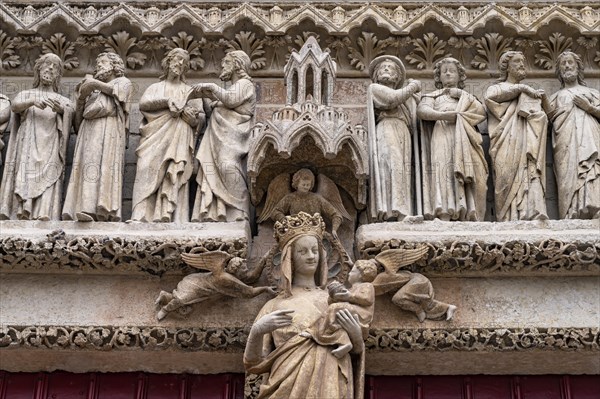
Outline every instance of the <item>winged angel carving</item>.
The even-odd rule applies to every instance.
[[[227,297],[234,297],[251,298],[266,292],[276,294],[272,287],[252,287],[248,285],[257,281],[264,268],[260,266],[248,271],[246,260],[221,251],[210,252],[193,254],[182,254],[182,258],[186,264],[197,269],[209,271],[190,274],[184,277],[172,292],[161,291],[155,303],[159,309],[157,315],[158,320],[162,320],[171,312],[175,310],[185,314],[189,309],[189,305],[199,302]]]
[[[428,246],[422,246],[415,249],[394,249],[383,251],[373,259],[356,261],[360,262],[370,262],[383,267],[384,272],[377,275],[372,283],[375,289],[375,295],[380,295],[395,291],[391,301],[400,308],[414,313],[421,323],[426,319],[442,319],[451,320],[457,308],[455,305],[448,304],[434,299],[434,290],[430,280],[421,274],[401,269],[412,264],[425,256],[428,250]]]
[[[270,219],[274,221],[281,221],[288,215],[295,215],[302,211],[311,215],[315,213],[321,214],[330,224],[332,235],[337,239],[337,232],[344,219],[353,220],[344,207],[337,185],[329,178],[321,173],[317,177],[317,192],[312,191],[315,185],[315,177],[312,171],[308,169],[300,169],[292,177],[286,173],[278,175],[269,185],[265,205],[259,218],[258,224]],[[295,191],[290,191],[291,186]]]

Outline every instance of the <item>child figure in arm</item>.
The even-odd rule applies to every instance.
[[[337,313],[343,309],[348,309],[352,313],[357,315],[363,332],[363,336],[366,340],[370,324],[373,318],[375,297],[375,292],[372,283],[377,274],[377,267],[371,262],[358,260],[349,274],[348,279],[349,288],[338,282],[333,282],[328,285],[329,295],[329,305],[326,317],[321,318],[303,335],[312,337],[317,342],[322,345],[334,345],[338,347],[331,351],[337,358],[341,358],[352,350],[353,346],[347,333],[337,321]]]

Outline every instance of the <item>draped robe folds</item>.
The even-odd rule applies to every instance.
[[[248,219],[249,209],[249,197],[247,185],[246,166],[246,157],[249,150],[249,140],[252,121],[255,110],[256,97],[254,84],[249,79],[240,79],[227,90],[227,94],[236,99],[234,108],[229,108],[219,100],[213,110],[196,156],[200,164],[197,177],[198,187],[191,220],[195,222],[210,221],[232,221]]]
[[[2,139],[3,134],[9,123],[9,119],[5,121],[0,121],[0,154],[2,150],[3,150],[5,145]],[[5,109],[10,107],[10,101],[8,97],[2,94],[0,94],[0,110],[5,110]],[[0,168],[2,165],[2,160],[0,156]]]
[[[494,101],[490,97],[496,94],[510,90],[513,85],[509,83],[503,82],[498,84],[490,86],[486,92],[485,101],[489,113],[488,124],[491,143],[490,150],[494,174],[496,209],[496,219],[500,221],[521,220],[530,220],[540,217],[547,217],[545,198],[545,166],[548,117],[541,108],[541,100],[536,100],[523,93],[512,100],[501,102]],[[523,103],[537,103],[538,107],[527,117],[519,115]]]
[[[421,311],[425,312],[428,319],[440,319],[448,312],[449,305],[434,298],[435,293],[432,285],[429,279],[421,274],[417,273],[413,273],[405,270],[402,270],[394,274],[388,273],[379,273],[372,283],[377,296],[385,294],[389,292],[395,292],[392,298],[393,303],[403,309],[417,314]]]
[[[129,108],[132,100],[133,86],[127,77],[120,77],[106,83],[114,87],[111,96],[96,90],[86,98],[83,114],[83,120],[79,129],[74,154],[73,166],[63,209],[63,220],[77,220],[76,213],[82,213],[101,221],[121,221],[121,205],[124,165],[124,155],[126,146]]]
[[[257,316],[256,320],[273,311],[288,309],[294,310],[292,324],[278,329],[263,337],[263,352],[266,357],[257,364],[245,364],[247,371],[256,374],[268,373],[268,377],[264,380],[257,399],[319,399],[323,398],[350,399],[362,399],[364,386],[364,351],[353,360],[349,353],[339,359],[332,354],[333,346],[320,345],[307,334],[299,334],[306,331],[323,317],[327,317],[328,295],[326,291],[316,288],[308,291],[303,288],[294,289],[292,296],[288,298],[276,297],[265,304]]]
[[[179,116],[172,118],[168,107],[163,109],[150,111],[141,111],[144,117],[140,130],[141,140],[136,152],[137,158],[136,178],[133,193],[133,202],[132,219],[148,222],[161,221],[182,223],[189,221],[189,187],[188,183],[193,171],[193,162],[195,142],[195,130]],[[163,81],[152,85],[145,91],[140,101],[140,108],[154,101],[161,101],[167,98],[180,102],[186,100],[191,90],[191,86],[181,83],[173,89],[168,90],[167,82]],[[202,111],[202,100],[190,100],[186,105]]]
[[[577,106],[573,102],[574,95],[584,96],[596,107],[600,107],[600,93],[596,90],[582,86],[576,88],[563,89],[552,96],[551,101],[553,111],[553,133],[554,169],[557,180],[559,213],[559,218],[593,218],[600,210],[600,120]]]
[[[482,137],[475,126],[486,118],[484,107],[475,97],[464,91],[458,100],[442,94],[443,89],[423,95],[419,108],[428,103],[435,111],[458,111],[456,123],[442,120],[435,121],[421,120],[422,147],[421,152],[423,168],[423,209],[425,218],[430,219],[447,215],[450,220],[459,220],[482,221],[485,215],[488,169],[482,146]]]
[[[393,98],[396,91],[380,84],[375,83],[370,85],[367,91],[370,163],[370,217],[372,221],[402,220],[405,216],[413,215],[412,192],[412,139],[411,134],[417,130],[416,108],[418,101],[418,96],[414,95],[410,97],[403,103],[399,103]]]
[[[69,99],[56,93],[47,92],[43,93],[38,88],[21,92],[14,98],[13,103],[17,104],[35,98],[40,100],[47,96],[55,99],[62,104],[64,111],[62,115],[55,112],[49,107],[42,109],[35,106],[29,107],[19,114],[12,114],[11,135],[7,150],[6,161],[0,191],[0,219],[23,219],[60,220],[61,205],[66,153],[74,111]]]

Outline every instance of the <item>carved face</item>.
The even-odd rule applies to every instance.
[[[297,185],[297,191],[301,193],[306,193],[310,191],[313,183],[311,179],[306,178],[300,180]]]
[[[395,63],[391,61],[383,61],[378,65],[376,74],[377,82],[385,85],[390,84],[396,84],[400,77],[398,69]]]
[[[566,55],[561,58],[559,65],[559,70],[561,76],[565,82],[572,82],[577,80],[578,76],[578,67],[577,62],[572,55]]]
[[[453,63],[448,62],[442,64],[440,70],[440,80],[444,88],[448,88],[457,87],[460,77],[459,72],[457,66]]]
[[[53,62],[48,60],[42,64],[39,71],[40,81],[43,86],[49,86],[53,85],[56,80],[58,79],[59,75],[59,70],[60,66]]]
[[[109,79],[113,73],[113,68],[111,60],[107,56],[102,56],[97,59],[96,64],[96,71],[95,78],[105,82],[109,80]]]
[[[171,57],[169,63],[169,75],[172,77],[180,77],[183,73],[186,63],[189,62],[189,58],[184,54],[179,52],[175,52]]]
[[[299,238],[293,244],[292,256],[294,271],[294,273],[305,275],[314,275],[317,269],[319,262],[319,248],[317,238],[313,236],[306,235]]]
[[[509,76],[515,77],[515,80],[519,81],[523,80],[526,76],[525,63],[524,56],[521,54],[516,54],[510,59],[508,63],[508,67],[507,71]]]
[[[221,63],[222,71],[219,77],[222,81],[227,81],[231,80],[235,68],[235,64],[233,59],[231,56],[227,55],[223,59]]]

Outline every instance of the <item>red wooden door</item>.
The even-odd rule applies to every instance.
[[[0,399],[243,399],[244,376],[239,374],[204,375],[133,373],[91,373],[79,374],[62,372],[44,373],[12,373],[0,372]]]
[[[384,376],[367,376],[367,391],[366,398],[371,399],[600,399],[600,376],[563,376],[555,375],[533,376],[430,376],[408,377]]]
[[[45,373],[14,373],[0,372],[0,399],[243,399],[244,376],[240,374],[203,375],[134,373],[96,373],[76,374],[63,372]],[[367,376],[366,399],[600,399],[600,376],[481,376]]]

